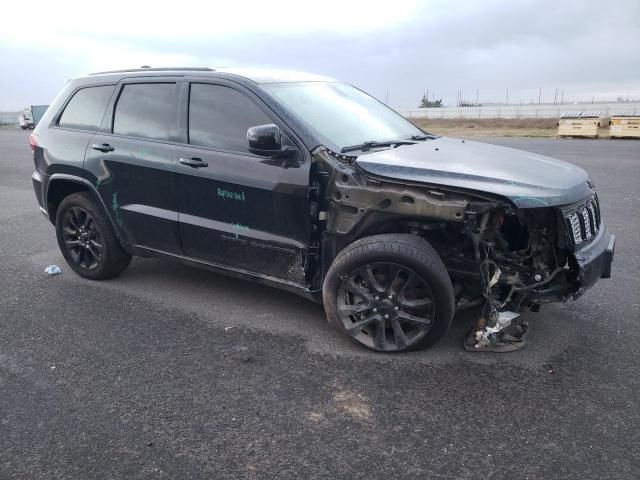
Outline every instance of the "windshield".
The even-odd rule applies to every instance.
[[[260,86],[265,90],[311,130],[340,149],[369,142],[380,142],[392,140],[407,139],[424,133],[400,115],[367,94],[349,85],[335,82],[292,82],[286,83],[267,84]]]

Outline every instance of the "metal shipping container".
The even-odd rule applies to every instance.
[[[37,125],[49,106],[47,105],[32,105],[31,108],[34,123],[37,127]]]

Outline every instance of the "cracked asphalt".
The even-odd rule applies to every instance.
[[[640,142],[607,140],[491,139],[486,141],[555,156],[588,169],[597,186],[605,219],[618,241],[612,279],[601,281],[576,302],[544,306],[538,314],[526,313],[532,327],[527,348],[507,354],[463,352],[461,340],[475,312],[459,316],[444,340],[430,350],[401,355],[383,355],[364,351],[329,328],[321,307],[285,292],[156,259],[135,259],[121,277],[105,282],[83,281],[68,268],[57,249],[53,228],[38,210],[30,180],[33,167],[26,131],[0,128],[0,479],[264,479],[428,478],[433,479],[637,479],[640,475],[640,339],[638,324],[640,316]],[[42,272],[48,264],[60,264],[63,274],[51,277]]]

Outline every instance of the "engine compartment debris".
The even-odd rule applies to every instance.
[[[464,350],[476,352],[486,351],[498,353],[503,353],[518,350],[524,347],[525,343],[524,338],[528,330],[528,323],[524,320],[518,318],[521,314],[510,311],[505,311],[499,312],[492,309],[489,321],[484,316],[479,320],[477,326],[469,332],[464,342]]]

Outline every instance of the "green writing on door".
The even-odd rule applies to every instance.
[[[236,200],[237,201],[245,201],[245,195],[244,191],[237,192],[224,189],[218,187],[217,192],[219,198]]]

